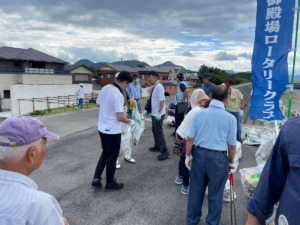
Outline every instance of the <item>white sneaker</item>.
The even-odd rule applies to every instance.
[[[78,107],[76,107],[76,112],[78,109]]]
[[[121,167],[120,163],[119,162],[118,160],[116,163],[116,169],[120,169]]]
[[[84,109],[81,109],[79,110],[84,111]]]
[[[129,157],[128,158],[124,157],[124,160],[130,163],[135,163],[136,162],[133,158]]]

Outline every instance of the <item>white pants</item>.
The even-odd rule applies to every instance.
[[[167,116],[167,117],[166,121],[168,125],[171,125],[173,122],[175,125],[175,116]]]

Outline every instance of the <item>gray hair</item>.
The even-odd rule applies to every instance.
[[[28,149],[33,146],[36,146],[39,152],[40,152],[42,148],[40,146],[42,142],[43,139],[42,138],[32,143],[22,146],[17,146],[13,147],[7,146],[0,146],[0,161],[4,161],[6,162],[11,161],[16,162],[21,160],[25,155]],[[4,137],[0,137],[0,141],[5,143],[5,142],[9,143],[9,140]]]

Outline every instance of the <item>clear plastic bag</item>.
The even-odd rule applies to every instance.
[[[126,149],[128,149],[130,144],[130,140],[132,137],[132,133],[131,126],[127,124],[123,123],[121,125],[121,144],[120,149],[119,156],[123,155],[123,153],[124,153]]]
[[[254,128],[245,127],[243,128],[245,135],[246,139],[245,140],[243,143],[243,144],[254,145],[259,145],[260,143],[260,136],[262,132],[260,129]]]
[[[264,167],[265,163],[261,163],[256,167],[240,169],[239,171],[241,175],[241,180],[244,191],[247,197],[254,192],[255,189],[260,178],[262,171]]]
[[[238,159],[241,159],[242,157],[242,146],[240,142],[238,140],[236,143],[236,154],[238,157]]]
[[[132,118],[135,122],[135,124],[132,133],[133,137],[133,141],[134,145],[137,145],[143,132],[144,132],[145,126],[145,120],[142,115],[143,114],[140,114],[137,108],[137,106],[136,105],[133,109],[132,114]]]
[[[275,133],[273,132],[265,132],[265,133],[261,135],[261,144],[257,150],[255,154],[255,159],[256,157],[257,164],[259,164],[263,162],[267,161],[268,158],[270,154],[274,144],[276,138],[275,137]]]

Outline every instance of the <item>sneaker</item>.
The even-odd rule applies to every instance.
[[[135,163],[136,162],[133,158],[129,157],[128,158],[124,157],[124,160],[130,163]]]
[[[157,157],[158,160],[164,160],[170,158],[170,154],[167,152],[163,153],[162,153],[159,155]]]
[[[78,107],[76,107],[76,112],[78,109]]]
[[[177,176],[175,180],[175,183],[179,185],[183,183],[183,179],[182,176]]]
[[[120,169],[121,167],[121,166],[118,160],[117,159],[116,165],[116,169]]]
[[[93,180],[91,185],[93,186],[91,187],[97,188],[101,188],[102,186],[102,184],[100,179],[94,178],[94,180]]]
[[[81,109],[79,110],[84,111],[84,109]]]
[[[154,146],[155,147],[151,147],[150,146],[149,151],[154,152],[160,152],[161,150],[161,149]]]
[[[186,186],[182,185],[181,192],[183,194],[189,194],[189,186]]]
[[[105,190],[108,191],[114,191],[122,189],[124,186],[124,184],[122,183],[117,183],[116,180],[113,180],[113,181],[107,184],[106,183]]]

